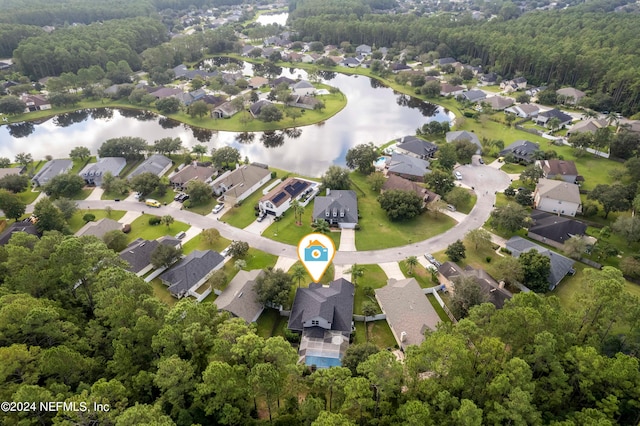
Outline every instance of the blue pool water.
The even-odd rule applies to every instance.
[[[341,366],[341,360],[337,358],[331,358],[315,356],[305,356],[305,364],[309,366],[314,365],[318,368],[322,368],[337,367]]]
[[[380,157],[374,162],[375,167],[379,168],[383,168],[385,166],[387,158],[385,157]]]

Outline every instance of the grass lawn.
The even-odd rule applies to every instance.
[[[477,197],[475,193],[473,191],[469,191],[469,192],[471,196],[467,202],[456,207],[457,211],[458,211],[465,214],[469,214],[475,205],[477,201]]]
[[[70,199],[75,200],[84,200],[92,193],[94,188],[89,188],[85,187]]]
[[[520,174],[525,168],[525,166],[519,164],[511,163],[504,163],[501,168],[502,171],[508,174]]]
[[[287,326],[288,318],[281,316],[276,309],[266,308],[257,320],[257,333],[260,337],[267,338],[277,336],[284,336],[284,330]]]
[[[151,226],[148,222],[150,218],[156,215],[144,214],[134,220],[131,224],[131,232],[127,235],[128,243],[138,238],[142,238],[148,240],[154,240],[162,236],[169,235],[173,236],[179,232],[188,230],[191,226],[185,223],[176,221],[168,227],[162,224]]]
[[[159,278],[155,278],[149,283],[152,285],[154,294],[158,299],[170,307],[174,306],[178,300],[172,296],[165,285],[161,281]]]
[[[229,245],[231,241],[225,238],[220,236],[212,245],[205,241],[201,234],[200,234],[193,238],[183,245],[183,252],[188,253],[194,250],[213,250],[219,252],[221,251]]]
[[[384,287],[387,283],[387,277],[383,270],[377,265],[362,265],[364,269],[364,275],[358,279],[355,290],[354,305],[354,314],[362,314],[362,303],[366,300],[371,300],[377,307],[378,304],[374,297],[370,299],[364,294],[364,287],[370,287],[374,289]],[[381,309],[377,311],[381,314]]]
[[[401,222],[391,222],[377,200],[377,194],[372,191],[366,181],[366,177],[357,172],[352,172],[351,177],[353,183],[352,188],[356,191],[358,198],[358,209],[361,216],[359,223],[361,229],[356,232],[356,249],[361,250],[368,250],[388,248],[405,245],[417,241],[421,241],[442,233],[451,228],[456,224],[455,220],[444,214],[438,214],[429,211],[407,221]]]
[[[263,232],[263,236],[280,242],[297,246],[301,239],[306,235],[315,232],[311,225],[311,213],[313,209],[313,201],[305,209],[305,213],[303,217],[302,225],[296,225],[294,215],[292,210],[287,211],[282,217],[281,221],[275,221]],[[339,247],[341,232],[329,232],[327,235],[332,239],[337,250]],[[270,216],[264,220],[272,220]]]
[[[90,158],[84,160],[74,159],[72,168],[69,173],[72,174],[77,174],[88,164],[97,162],[97,158],[95,156],[91,156]]]
[[[447,323],[451,322],[451,320],[446,313],[442,307],[438,302],[433,294],[427,294],[426,296],[436,311],[441,321]]]
[[[368,341],[372,343],[379,348],[383,350],[389,348],[395,348],[397,344],[395,339],[388,324],[385,320],[381,320],[377,321],[368,322],[367,327],[369,331],[368,336],[369,336]],[[367,338],[365,332],[364,322],[355,322],[356,329],[355,333],[354,344],[367,343]]]
[[[334,265],[330,264],[322,278],[320,279],[320,283],[324,284],[328,284],[334,280],[335,272]],[[300,283],[300,287],[308,287],[309,283],[313,282],[313,281],[309,274],[305,271],[305,277],[301,279]],[[301,265],[300,261],[296,261],[296,262],[287,272],[291,273],[291,272],[296,265]],[[297,288],[298,282],[294,280],[294,288]]]
[[[466,242],[464,242],[466,249],[466,258],[456,263],[463,268],[468,265],[478,269],[483,269],[496,279],[499,279],[500,275],[500,271],[495,267],[495,261],[500,257],[493,249],[482,249],[476,250]],[[443,251],[432,253],[440,262],[449,260]],[[492,258],[491,262],[487,263],[485,258],[488,256]]]
[[[197,205],[190,205],[188,209],[188,210],[201,215],[206,215],[212,212],[213,207],[214,208],[217,203],[216,199],[212,197],[206,203],[202,203]]]
[[[40,191],[32,191],[30,187],[28,189],[24,191],[17,194],[17,197],[24,203],[28,205],[35,201],[36,198],[40,195]]]
[[[108,217],[109,218],[117,221],[123,217],[126,212],[118,210],[112,210],[109,215],[106,210],[77,210],[68,222],[69,227],[72,233],[76,232],[86,224],[82,218],[85,214],[90,213],[96,216],[96,221],[100,219]]]
[[[123,194],[112,192],[110,192],[104,191],[101,196],[101,200],[113,200],[118,199],[123,200],[129,196],[129,193]]]
[[[409,269],[406,263],[406,259],[398,263],[401,270],[404,275],[409,278],[415,278],[418,283],[419,283],[421,288],[429,288],[438,284],[434,283],[431,278],[431,273],[424,267],[420,264],[416,265],[413,269],[413,273],[409,273]]]
[[[263,195],[262,191],[274,181],[272,179],[244,200],[240,206],[236,207],[232,207],[223,214],[221,220],[237,228],[244,228],[253,222],[256,218],[256,212],[254,207]]]

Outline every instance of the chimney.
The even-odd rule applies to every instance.
[[[400,338],[401,342],[405,342],[407,337],[407,333],[404,331],[402,331],[400,335]]]

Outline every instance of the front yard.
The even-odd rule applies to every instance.
[[[168,235],[172,236],[180,232],[188,230],[191,226],[185,223],[176,221],[169,226],[161,224],[155,225],[149,225],[149,219],[157,215],[145,214],[134,220],[131,224],[131,231],[127,236],[129,242],[130,242],[138,238],[142,238],[148,240],[154,240],[163,236]]]
[[[93,214],[96,221],[105,218],[109,218],[117,221],[121,219],[124,215],[126,211],[114,210],[109,211],[105,210],[88,210],[80,209],[74,213],[74,214],[68,222],[69,228],[73,234],[75,233],[85,225],[85,221],[83,220],[83,216],[88,213]]]

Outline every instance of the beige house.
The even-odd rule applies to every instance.
[[[261,167],[254,165],[242,165],[231,171],[227,171],[214,180],[211,185],[214,193],[218,196],[224,195],[224,201],[233,204],[238,203],[248,197],[271,179],[271,172],[265,167]]]
[[[581,212],[581,202],[579,188],[577,185],[559,180],[543,179],[539,180],[534,193],[534,208],[551,213],[559,214],[572,217]]]

